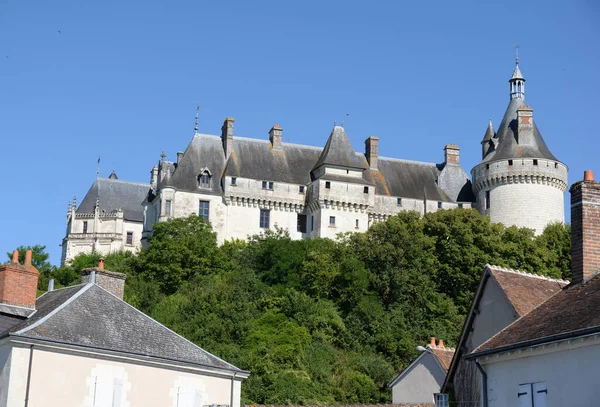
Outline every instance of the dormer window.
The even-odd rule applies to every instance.
[[[208,170],[204,170],[197,176],[198,186],[200,188],[210,188],[211,186],[211,175],[209,171]]]

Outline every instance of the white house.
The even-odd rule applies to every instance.
[[[571,188],[572,258],[572,282],[528,313],[476,348],[466,358],[474,361],[481,375],[481,399],[483,407],[504,406],[539,407],[582,406],[594,406],[599,404],[600,396],[597,374],[600,361],[600,253],[598,238],[600,234],[600,183],[595,183],[592,172],[587,170],[583,181],[577,182]]]
[[[200,407],[210,405],[240,407],[241,383],[249,374],[202,349],[126,303],[122,299],[124,275],[105,271],[101,263],[97,269],[88,269],[83,276],[83,284],[50,291],[35,299],[39,272],[31,265],[30,250],[23,265],[18,263],[18,252],[13,257],[13,261],[0,267],[0,405],[8,407],[36,406],[129,407],[141,406]]]
[[[439,393],[454,354],[454,348],[449,348],[445,347],[443,341],[439,340],[436,346],[436,339],[432,337],[430,343],[425,347],[420,355],[394,379],[387,386],[392,388],[392,404],[430,404],[434,402],[434,394]]]

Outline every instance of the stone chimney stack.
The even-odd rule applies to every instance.
[[[156,190],[158,185],[158,174],[159,170],[158,166],[153,166],[152,170],[151,171],[151,181],[150,183],[153,190]]]
[[[281,150],[282,148],[282,128],[279,124],[275,124],[271,129],[269,132],[269,136],[272,148],[276,150]]]
[[[22,266],[19,262],[19,252],[14,250],[11,262],[5,264],[0,267],[0,303],[8,305],[23,307],[33,309],[35,308],[37,293],[37,289],[39,274],[38,270],[32,265],[32,250],[27,250],[25,257],[25,261]]]
[[[365,141],[365,155],[371,169],[378,169],[378,137],[374,136],[369,136]]]
[[[571,196],[571,234],[572,244],[571,249],[572,263],[571,267],[573,283],[581,283],[586,281],[600,269],[600,227],[600,183],[595,182],[592,170],[586,170],[584,174],[584,180],[576,182],[572,185],[570,190]]]
[[[177,152],[177,164],[179,165],[180,162],[184,154],[184,152]]]
[[[458,166],[459,164],[459,153],[460,149],[457,145],[453,144],[447,144],[444,148],[444,161],[445,165],[453,165]]]
[[[124,286],[126,277],[125,274],[104,270],[104,259],[100,258],[98,266],[94,268],[87,268],[82,270],[81,274],[83,283],[90,283],[95,284],[123,300],[124,290]]]
[[[533,109],[526,105],[521,105],[517,110],[517,140],[519,145],[534,145],[534,136],[533,113]]]
[[[230,117],[225,119],[222,128],[222,136],[221,134],[223,149],[224,149],[225,157],[229,158],[233,149],[233,142],[234,122],[234,118]]]

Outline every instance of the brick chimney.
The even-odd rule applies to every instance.
[[[447,144],[444,148],[444,161],[445,165],[453,165],[458,166],[459,164],[459,153],[460,149],[457,145],[453,144]]]
[[[228,158],[231,154],[233,147],[233,140],[234,122],[234,118],[230,117],[227,117],[224,122],[222,128],[222,136],[221,134],[223,148],[225,153],[225,157]]]
[[[32,251],[27,249],[24,264],[22,265],[18,262],[19,255],[17,250],[14,250],[11,262],[5,264],[0,267],[0,303],[10,305],[35,309],[39,272],[32,264]]]
[[[100,258],[98,266],[94,268],[87,268],[82,270],[81,274],[83,283],[92,283],[97,285],[121,299],[123,299],[124,291],[124,286],[126,277],[125,274],[104,270],[104,259]]]
[[[378,137],[374,136],[369,136],[365,141],[365,155],[371,169],[378,169]]]
[[[517,140],[519,145],[532,145],[534,141],[533,109],[526,105],[521,105],[517,110]]]
[[[572,277],[572,283],[578,283],[585,282],[600,269],[600,227],[600,183],[595,182],[592,170],[586,170],[584,174],[584,180],[575,183],[570,187],[571,199],[571,237],[572,241],[571,251],[572,261],[571,265]]]
[[[281,150],[282,148],[282,128],[279,124],[275,124],[271,129],[269,132],[269,136],[272,148],[276,150]]]

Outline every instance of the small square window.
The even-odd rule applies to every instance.
[[[260,228],[263,228],[268,229],[270,224],[270,211],[261,209],[260,212],[260,219],[259,224]]]
[[[209,172],[205,170],[198,177],[198,186],[201,188],[210,188],[211,186],[211,178]]]
[[[237,185],[237,179],[236,177],[232,177],[231,180],[231,185]]]
[[[449,407],[449,399],[448,394],[438,393],[437,392],[434,396],[435,407]]]
[[[126,239],[126,244],[128,245],[132,245],[133,243],[133,232],[127,232]]]
[[[461,209],[463,208],[463,203],[458,203],[458,208],[462,208]]]
[[[328,181],[325,182],[325,187],[326,189],[330,189],[331,187],[331,183]]]
[[[511,166],[513,165],[513,160],[508,160],[508,165]]]
[[[330,216],[329,219],[329,226],[331,227],[335,227],[335,216]]]
[[[87,221],[83,221],[83,233],[87,233],[88,231],[88,223]]]
[[[369,193],[369,187],[366,187],[365,185],[364,190],[363,192],[367,194]]]
[[[397,198],[397,206],[402,206],[402,198]]]
[[[267,185],[268,185],[266,181],[262,181],[262,189],[267,189]]]
[[[268,184],[268,188],[269,190],[273,190],[274,188],[274,184],[273,182],[269,182]]]
[[[301,185],[300,187],[299,185],[299,193],[304,193],[305,187]]]
[[[442,207],[442,202],[438,201],[437,205],[438,209],[441,209]]]
[[[533,160],[533,165],[536,166],[538,165],[538,160],[536,159]]]

